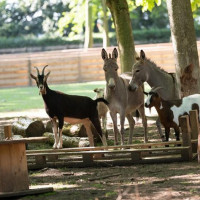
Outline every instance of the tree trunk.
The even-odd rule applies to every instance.
[[[116,31],[116,35],[119,49],[120,57],[121,71],[124,72],[131,71],[132,67],[135,62],[135,49],[133,36],[132,31],[131,22],[129,14],[128,5],[126,0],[107,0],[106,2],[111,12],[113,19]]]
[[[200,92],[199,77],[199,63],[197,47],[196,38],[192,13],[191,7],[190,0],[167,0],[168,13],[170,21],[171,30],[171,34],[174,51],[175,57],[176,69],[177,81],[181,90],[182,96],[187,96],[191,94],[198,93]]]
[[[93,29],[92,14],[92,7],[90,1],[92,0],[86,0],[85,5],[86,9],[85,7],[86,11],[85,9],[85,18],[86,16],[85,23],[85,39],[84,48],[89,48],[93,47]]]
[[[103,46],[104,48],[110,46],[109,36],[108,23],[107,13],[106,0],[102,0],[101,3],[102,3],[103,15]]]

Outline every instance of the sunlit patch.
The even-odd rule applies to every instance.
[[[81,187],[77,184],[72,184],[62,183],[58,183],[52,184],[54,183],[48,183],[50,184],[38,185],[32,185],[28,188],[33,189],[37,189],[44,188],[53,187],[55,189],[65,189],[74,188]]]

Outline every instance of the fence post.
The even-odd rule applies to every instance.
[[[198,138],[198,151],[197,149],[198,157],[198,162],[200,165],[200,133],[199,131]]]
[[[198,139],[199,129],[198,111],[196,110],[192,110],[189,112],[189,116],[191,128],[191,139],[194,140]],[[192,146],[192,152],[195,153],[197,152],[197,143],[193,143]]]
[[[191,137],[191,131],[189,123],[189,116],[184,116],[180,117],[180,123],[182,134],[182,143],[183,147],[190,147],[187,149],[183,149],[181,153],[182,155],[183,160],[186,161],[191,161],[192,159],[192,154]]]
[[[4,126],[4,130],[5,138],[6,140],[6,138],[9,139],[12,137],[12,127],[8,125],[9,126]]]

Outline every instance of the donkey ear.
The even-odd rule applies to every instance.
[[[145,54],[143,50],[141,50],[140,53],[140,59],[144,60],[145,58]]]
[[[103,60],[107,59],[108,57],[108,55],[105,49],[103,47],[101,54]]]
[[[34,75],[30,73],[31,78],[35,80],[36,80],[36,76],[34,76]]]
[[[112,58],[117,59],[118,57],[118,52],[116,48],[115,47],[112,53]]]

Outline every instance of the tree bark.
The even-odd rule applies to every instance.
[[[171,33],[172,40],[174,51],[176,67],[176,71],[177,81],[181,90],[182,96],[187,96],[196,93],[200,93],[199,76],[199,63],[197,47],[194,25],[190,0],[167,0],[168,13],[170,21]]]
[[[89,48],[93,47],[93,28],[92,13],[92,7],[90,1],[92,0],[86,0],[85,5],[85,18],[86,16],[85,25],[85,37],[84,48]]]
[[[108,25],[107,9],[106,4],[106,0],[102,0],[101,3],[102,3],[103,15],[103,46],[104,48],[110,46],[109,34]]]
[[[133,38],[131,22],[128,7],[127,1],[125,0],[107,0],[106,2],[111,12],[113,19],[116,31],[117,42],[118,44],[120,56],[121,71],[124,72],[131,71],[132,67],[135,62],[135,53],[134,38]]]

